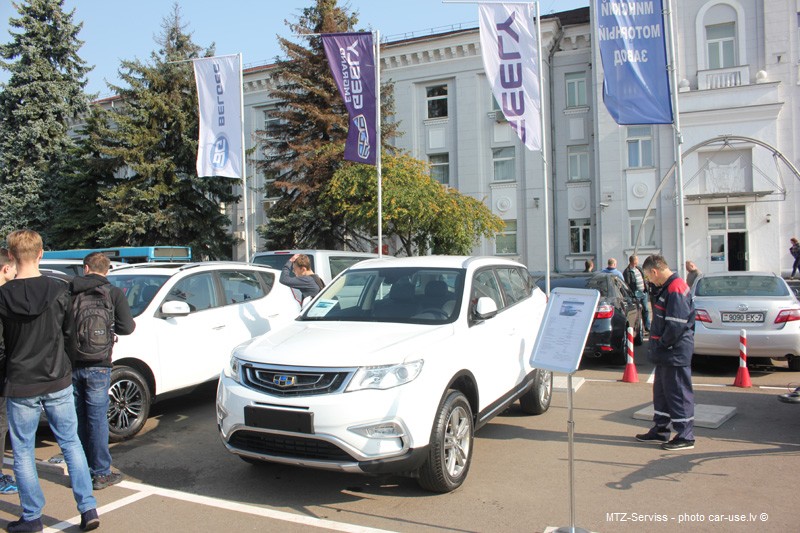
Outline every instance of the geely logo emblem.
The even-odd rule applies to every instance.
[[[273,383],[279,387],[284,388],[293,387],[296,383],[296,376],[290,375],[279,375],[275,374],[273,378]]]
[[[748,310],[750,308],[745,304],[739,304],[737,308],[738,310],[743,312]]]

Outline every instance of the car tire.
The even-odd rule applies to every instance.
[[[418,483],[422,488],[435,492],[444,493],[453,491],[463,483],[469,471],[473,446],[474,422],[470,405],[464,394],[455,390],[449,390],[436,415],[432,430],[427,459],[418,472]]]
[[[552,399],[553,383],[553,372],[542,369],[536,369],[532,387],[521,396],[519,400],[521,410],[527,414],[536,415],[542,414],[548,410]]]
[[[638,329],[634,338],[634,346],[641,346],[643,343],[644,328],[643,321],[641,315],[638,320]]]
[[[142,429],[149,415],[151,404],[151,395],[149,387],[144,377],[135,368],[124,366],[113,367],[111,375],[111,385],[109,391],[109,398],[110,402],[108,414],[109,432],[109,441],[118,442],[132,438]]]
[[[620,365],[627,365],[627,330],[628,326],[627,324],[620,339],[618,342],[617,348],[614,352],[614,360]]]
[[[789,356],[788,359],[788,366],[789,370],[794,371],[800,371],[800,357],[798,356]]]

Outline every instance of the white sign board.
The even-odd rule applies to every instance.
[[[559,287],[552,290],[544,316],[530,359],[531,366],[564,373],[571,374],[578,369],[599,298],[599,291],[592,289],[580,289]]]

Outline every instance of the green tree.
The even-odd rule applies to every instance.
[[[434,254],[455,255],[468,255],[481,237],[491,238],[504,228],[504,222],[480,201],[451,188],[446,188],[431,178],[427,164],[406,154],[398,155],[385,154],[383,158],[382,175],[382,208],[383,232],[386,237],[397,237],[400,241],[407,256],[418,255],[430,249]],[[377,233],[377,173],[373,167],[348,163],[337,171],[325,191],[323,198],[331,210],[344,217],[347,224],[370,234]]]
[[[88,98],[84,93],[87,72],[92,69],[77,55],[83,43],[77,37],[83,25],[73,23],[74,10],[67,13],[63,8],[64,0],[27,0],[13,5],[20,17],[9,19],[11,42],[0,46],[0,67],[10,72],[9,82],[0,85],[0,194],[0,235],[5,236],[10,230],[26,227],[38,230],[46,239],[56,198],[54,185],[66,170],[67,159],[73,152],[74,144],[68,133],[70,121],[75,120],[88,110]]]
[[[320,201],[320,196],[336,170],[344,164],[343,155],[348,126],[348,117],[330,70],[319,35],[308,35],[305,45],[277,37],[287,58],[277,60],[276,71],[279,82],[271,95],[282,103],[274,115],[277,120],[274,127],[258,133],[257,142],[265,156],[258,167],[266,176],[277,180],[267,191],[267,197],[278,197],[277,203],[268,211],[269,223],[259,231],[271,248],[341,248],[352,234],[351,228],[345,225],[341,215],[331,210],[329,205]],[[313,6],[304,9],[296,22],[287,24],[292,34],[299,35],[356,31],[357,14],[337,5],[337,0],[316,0]],[[397,124],[387,119],[394,113],[393,86],[389,83],[382,86],[382,139],[396,135]]]
[[[97,232],[97,240],[107,246],[132,245],[190,245],[196,257],[229,258],[236,240],[230,235],[230,220],[221,211],[219,204],[238,201],[238,196],[232,193],[232,180],[224,178],[201,178],[196,175],[196,163],[198,128],[198,103],[191,59],[201,58],[201,48],[194,43],[182,24],[179,7],[174,3],[171,14],[162,21],[162,32],[156,39],[159,49],[151,53],[150,62],[145,64],[139,60],[121,62],[120,76],[127,87],[110,86],[121,98],[120,110],[113,115],[114,128],[107,130],[107,136],[98,139],[97,153],[123,165],[112,185],[99,191],[98,205],[106,214],[104,222]],[[202,56],[213,56],[212,46]]]

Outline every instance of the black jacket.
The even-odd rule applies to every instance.
[[[2,376],[3,397],[25,397],[38,396],[60,391],[72,384],[71,365],[65,349],[65,344],[71,341],[73,322],[70,310],[71,299],[66,284],[48,277],[38,277],[12,280],[0,287],[0,372]]]
[[[129,335],[135,330],[135,323],[132,317],[129,305],[121,289],[113,285],[102,275],[94,274],[89,274],[83,277],[75,277],[70,285],[70,291],[73,296],[102,285],[110,285],[110,293],[114,310],[114,333],[118,335]],[[75,360],[77,335],[72,335],[71,343],[67,346],[67,350],[76,368],[87,367],[112,367],[111,357],[104,361],[91,363]]]

